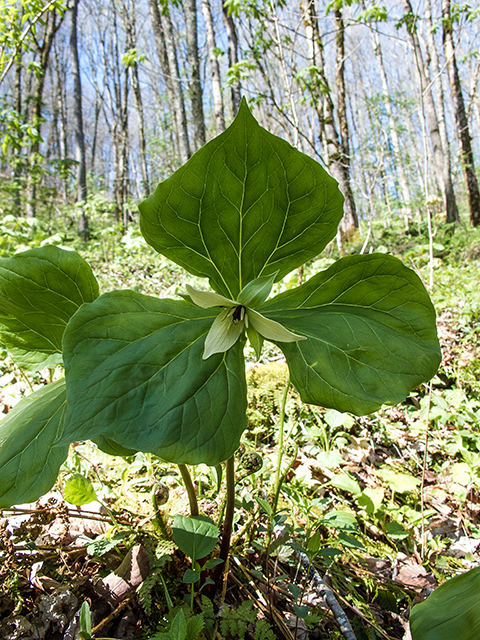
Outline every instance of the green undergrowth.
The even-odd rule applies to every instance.
[[[188,513],[188,500],[177,468],[145,453],[122,457],[107,456],[90,443],[73,445],[56,487],[63,493],[73,477],[82,477],[115,518],[107,530],[87,547],[85,577],[100,569],[106,546],[119,557],[137,541],[150,548],[152,573],[139,594],[144,640],[169,637],[175,619],[182,629],[181,614],[186,622],[184,638],[253,638],[260,640],[281,637],[277,614],[291,621],[291,635],[315,631],[318,637],[340,637],[335,620],[298,565],[296,553],[303,549],[320,575],[326,577],[351,618],[358,640],[382,637],[403,638],[412,602],[446,579],[479,564],[475,541],[480,539],[480,351],[479,323],[480,301],[480,233],[474,230],[437,229],[433,286],[431,294],[436,306],[444,359],[432,383],[415,389],[403,404],[363,418],[303,404],[291,387],[285,401],[285,432],[280,473],[285,474],[275,510],[271,491],[277,474],[279,428],[288,371],[277,349],[265,350],[260,363],[247,351],[248,423],[236,461],[238,483],[231,566],[232,580],[219,603],[195,593],[193,609],[182,600],[191,593],[181,578],[190,565],[178,550],[161,545],[175,515]],[[49,227],[8,219],[3,221],[0,251],[7,256],[21,239],[24,247],[40,246],[45,240],[74,247],[90,260],[103,292],[113,288],[132,288],[143,293],[175,297],[187,283],[184,270],[154,253],[133,230],[122,236],[117,227],[100,223],[87,244],[70,241],[68,228],[53,236]],[[428,282],[429,268],[425,229],[397,240],[392,232],[376,230],[376,247],[400,256]],[[45,371],[28,378],[1,352],[2,413],[57,374]],[[216,469],[201,464],[192,473],[202,513],[216,518],[225,507]],[[11,611],[22,611],[27,606],[19,568],[5,576],[4,589],[12,603]],[[169,495],[156,514],[151,501],[160,483]],[[277,285],[280,290],[311,274],[309,264],[302,275],[296,272]],[[5,553],[21,540],[1,532],[0,549]],[[242,457],[254,451],[261,462],[249,474]],[[58,582],[71,582],[71,573],[61,566],[52,569]],[[34,545],[38,529],[31,529],[21,543]],[[80,598],[88,598],[87,580],[76,588]],[[333,247],[323,266],[337,256]]]

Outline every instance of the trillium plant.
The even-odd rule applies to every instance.
[[[0,337],[19,366],[31,371],[63,364],[65,377],[24,398],[0,422],[0,508],[34,500],[51,488],[72,442],[90,439],[110,455],[126,455],[140,450],[182,466],[203,463],[214,466],[226,462],[227,491],[234,492],[233,457],[248,422],[244,351],[247,338],[259,358],[265,339],[276,344],[286,357],[292,383],[304,402],[362,415],[404,400],[413,388],[434,376],[440,360],[434,309],[421,280],[397,258],[382,254],[346,256],[299,286],[270,297],[273,286],[303,264],[317,257],[334,237],[343,214],[343,199],[336,182],[318,163],[259,126],[244,100],[234,121],[227,130],[204,146],[139,206],[142,235],[156,251],[206,282],[201,290],[188,285],[181,299],[156,298],[126,289],[101,294],[91,269],[78,254],[49,245],[0,259]],[[226,521],[234,514],[227,506]]]

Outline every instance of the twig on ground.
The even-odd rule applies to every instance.
[[[340,628],[342,634],[346,640],[357,640],[346,614],[340,606],[333,592],[324,581],[316,569],[314,568],[306,554],[305,554],[294,549],[294,554],[301,564],[303,568],[307,570],[310,579],[317,590],[324,598],[334,615]]]

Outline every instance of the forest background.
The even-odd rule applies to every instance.
[[[380,252],[398,255],[420,275],[436,303],[444,360],[434,384],[417,389],[403,406],[360,419],[335,412],[304,412],[292,390],[283,406],[297,426],[301,451],[291,464],[296,470],[283,501],[294,503],[299,523],[311,516],[308,494],[327,482],[332,492],[327,505],[361,515],[362,526],[347,517],[341,528],[323,529],[320,557],[353,622],[357,638],[405,637],[410,605],[443,580],[478,564],[480,463],[480,357],[478,276],[480,201],[477,174],[480,150],[480,8],[478,3],[452,4],[450,0],[400,1],[379,5],[348,1],[211,1],[157,2],[153,0],[0,1],[0,256],[48,244],[75,249],[90,259],[103,290],[123,286],[147,293],[170,295],[181,292],[185,277],[172,264],[155,256],[138,232],[137,204],[211,138],[223,131],[232,121],[244,95],[261,125],[320,162],[338,181],[345,196],[345,218],[323,257],[292,276],[299,283],[343,254]],[[141,454],[133,461],[100,464],[89,446],[78,445],[61,472],[60,485],[78,471],[91,480],[99,497],[112,506],[116,494],[122,509],[146,516],[142,491],[151,489],[151,460]],[[272,479],[286,373],[273,349],[264,354],[265,373],[250,375],[250,442],[268,458],[259,477],[266,484]],[[40,372],[28,382],[2,350],[2,409],[5,414],[26,394],[51,380]],[[9,600],[1,599],[4,617],[24,615],[30,625],[35,608],[19,567],[4,583]],[[320,625],[325,638],[340,636],[337,623],[298,598],[285,607],[295,613],[292,634],[298,636],[299,620],[306,620],[304,634]],[[154,631],[162,616],[151,604],[150,589],[159,602],[164,595],[156,573],[141,604],[144,638]],[[76,574],[91,575],[92,560],[81,564],[44,562],[43,574],[74,585]],[[216,484],[204,468],[195,476],[200,489]],[[128,531],[113,540],[123,552],[135,539]],[[257,565],[250,577],[269,580],[268,568]],[[333,571],[334,546],[344,564]],[[262,505],[251,506],[244,491],[242,507],[247,512]],[[429,442],[425,423],[436,429]],[[249,591],[257,607],[262,595]],[[312,437],[323,444],[312,449]],[[367,484],[364,492],[354,478]]]

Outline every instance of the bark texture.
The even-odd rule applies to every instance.
[[[467,191],[471,224],[477,227],[480,223],[480,193],[475,171],[474,160],[470,134],[456,58],[453,37],[453,29],[450,0],[443,0],[442,5],[443,29],[443,38],[451,88],[454,102],[456,124],[461,147],[461,157]]]

